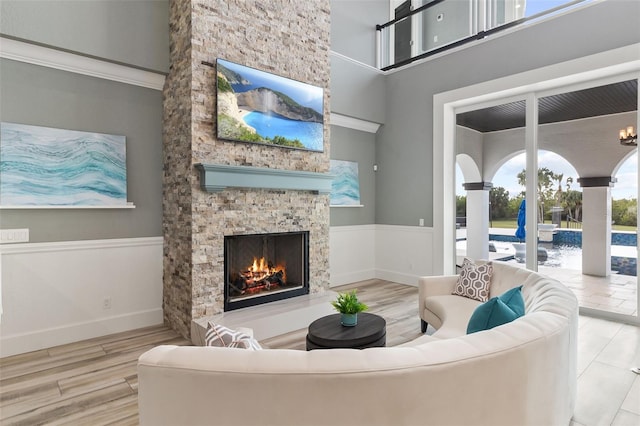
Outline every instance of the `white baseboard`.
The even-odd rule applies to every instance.
[[[417,287],[418,278],[421,276],[417,275],[414,275],[393,271],[378,269],[375,272],[375,277],[378,279]]]
[[[331,283],[330,287],[334,287],[367,280],[377,278],[376,274],[376,270],[374,268],[365,270],[344,272],[339,274],[331,274]]]
[[[2,315],[0,325],[0,356],[3,357],[162,323],[162,269],[163,237],[139,238],[41,243],[23,243],[0,246],[0,286],[2,294]]]
[[[159,308],[149,311],[130,313],[107,318],[62,326],[13,335],[2,336],[2,345],[0,349],[0,357],[4,357],[33,351],[106,335],[159,324],[163,324],[163,310]]]

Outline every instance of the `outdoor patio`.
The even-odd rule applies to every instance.
[[[565,257],[561,266],[556,259],[550,259],[546,262],[539,262],[538,268],[539,272],[561,281],[569,287],[577,297],[581,307],[591,308],[620,314],[637,316],[637,276],[617,274],[614,270],[609,277],[600,277],[581,274],[581,254],[574,252]],[[525,264],[517,261],[515,257],[515,250],[510,242],[494,242],[495,252],[489,252],[489,259],[505,261],[525,268]],[[457,264],[461,264],[466,252],[466,229],[457,229]],[[625,256],[637,257],[637,250],[633,247],[612,246],[612,253],[623,250]],[[500,233],[513,235],[516,230],[491,228],[490,234]]]

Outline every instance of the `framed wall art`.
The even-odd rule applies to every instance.
[[[358,162],[339,160],[330,160],[330,174],[334,176],[332,183],[332,188],[330,196],[330,205],[333,207],[362,207],[360,200],[360,194],[358,170]]]
[[[13,123],[3,122],[0,125],[0,207],[127,207],[126,141],[125,136],[70,130]]]

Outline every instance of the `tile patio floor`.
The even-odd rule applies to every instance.
[[[574,293],[578,299],[580,306],[620,314],[638,316],[638,302],[637,295],[638,281],[636,276],[621,275],[614,272],[608,277],[599,277],[582,274],[578,261],[578,266],[574,265],[573,269],[561,267],[549,267],[542,264],[538,265],[538,271],[546,275],[554,278],[566,284]],[[457,248],[458,264],[461,264],[462,260],[466,253],[466,229],[457,230],[458,237]],[[494,259],[503,257],[508,254],[514,255],[516,250],[512,248],[510,243],[496,243],[498,247],[498,253],[490,253],[490,258]],[[519,263],[513,260],[507,262],[520,266],[525,267],[524,263]]]

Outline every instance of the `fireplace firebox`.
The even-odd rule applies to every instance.
[[[224,243],[225,287],[224,292],[224,310],[228,311],[297,296],[309,293],[309,231],[301,232],[224,236]]]

